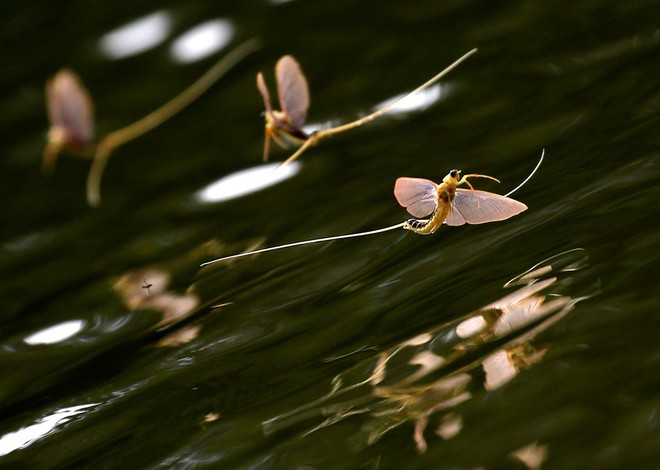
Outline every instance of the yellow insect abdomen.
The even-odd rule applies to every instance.
[[[406,222],[403,228],[412,231],[416,233],[425,235],[433,233],[440,228],[450,212],[452,203],[455,196],[455,185],[448,185],[445,183],[438,185],[437,194],[438,207],[432,217],[427,223],[422,225]]]

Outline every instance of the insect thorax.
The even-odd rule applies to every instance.
[[[456,186],[454,185],[441,184],[438,188],[437,194],[439,201],[446,203],[450,203],[454,200],[456,192]]]

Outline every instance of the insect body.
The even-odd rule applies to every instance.
[[[269,144],[271,138],[283,148],[288,147],[288,142],[300,145],[309,139],[310,135],[302,130],[306,119],[310,101],[307,81],[297,61],[289,54],[279,59],[275,69],[279,101],[281,110],[273,110],[269,92],[262,73],[257,74],[257,86],[263,98],[265,107],[265,136],[263,160],[268,160]]]
[[[404,223],[403,228],[415,231],[422,230],[428,226],[430,221],[426,220],[421,220],[412,218],[408,218]]]
[[[44,152],[43,168],[49,172],[54,168],[58,155],[63,148],[74,154],[89,155],[93,154],[95,148],[94,137],[94,107],[89,93],[75,73],[67,68],[61,70],[52,78],[48,81],[46,87],[47,107],[50,124],[48,136],[48,144]]]
[[[438,230],[444,223],[451,226],[456,226],[466,224],[478,224],[504,220],[520,213],[527,209],[526,205],[508,197],[484,191],[475,190],[469,182],[468,178],[480,177],[500,181],[487,175],[473,174],[461,176],[460,170],[452,170],[443,180],[441,184],[437,184],[427,179],[403,177],[396,180],[394,194],[400,205],[406,208],[409,213],[416,218],[429,217],[428,219],[410,219],[404,223],[403,228],[419,234],[431,234]],[[468,190],[457,188],[461,184],[466,184],[472,189]]]

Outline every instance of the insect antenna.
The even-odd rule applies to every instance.
[[[521,182],[518,186],[504,195],[506,197],[507,197],[514,193],[525,185],[533,176],[539,168],[544,159],[545,149],[543,149],[542,154],[537,164],[530,174],[528,175],[526,179]]]

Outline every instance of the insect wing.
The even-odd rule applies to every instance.
[[[427,179],[403,177],[396,179],[394,193],[395,197],[401,206],[406,208],[409,213],[415,217],[424,217],[434,212],[437,208],[437,184]]]
[[[47,82],[46,89],[47,104],[50,123],[52,127],[63,129],[70,140],[79,143],[88,143],[93,140],[94,128],[93,105],[89,93],[75,73],[67,69],[62,69],[51,79]]]
[[[272,106],[270,97],[269,92],[264,80],[263,75],[260,71],[257,75],[257,87],[262,96],[267,113],[272,113]]]
[[[276,65],[276,76],[278,87],[278,91],[281,109],[288,117],[292,125],[298,129],[302,129],[306,119],[310,101],[308,85],[306,80],[297,61],[291,55],[287,55],[280,58]]]
[[[447,225],[454,226],[462,225],[466,223],[471,224],[479,224],[505,220],[526,210],[527,206],[524,204],[508,197],[484,191],[474,190],[456,189],[456,195],[452,205],[450,213],[446,220]]]

